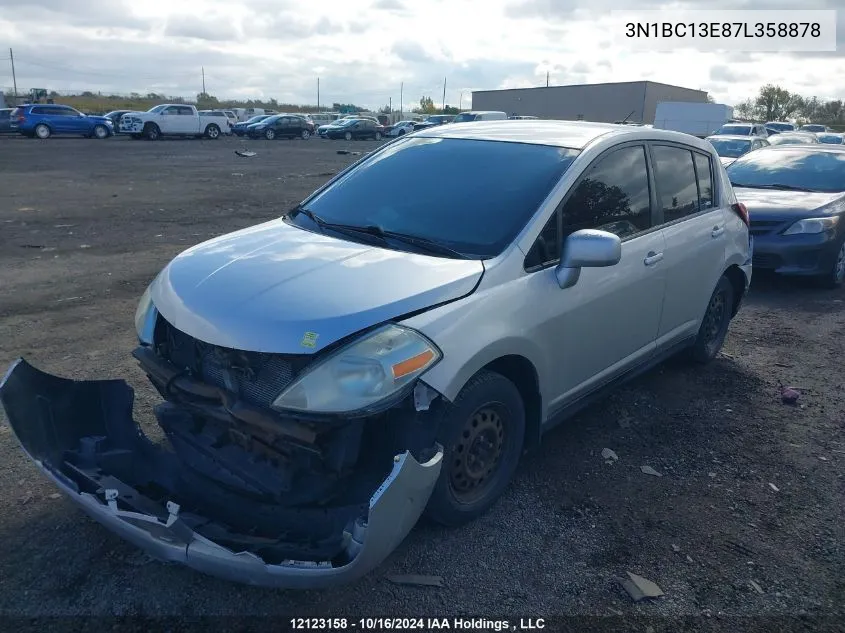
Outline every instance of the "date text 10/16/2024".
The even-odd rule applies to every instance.
[[[361,631],[414,630],[428,631],[435,630],[491,631],[512,631],[516,630],[527,631],[544,629],[546,624],[543,618],[521,618],[515,621],[480,618],[399,618],[381,617],[355,619],[343,618],[291,618],[289,622],[291,630],[338,631],[361,630]]]

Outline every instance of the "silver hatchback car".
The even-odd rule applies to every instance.
[[[50,479],[91,517],[158,558],[250,584],[305,588],[347,582],[373,569],[401,542],[423,512],[445,525],[459,525],[484,513],[505,490],[524,451],[538,444],[543,433],[606,390],[674,353],[683,352],[696,362],[714,359],[751,280],[751,246],[746,209],[738,202],[712,145],[685,134],[646,128],[577,122],[516,120],[439,126],[404,136],[367,155],[278,219],[192,247],[167,264],[143,295],[135,318],[139,344],[134,355],[164,400],[154,411],[171,447],[164,449],[144,436],[132,419],[133,391],[124,381],[73,381],[44,373],[19,358],[0,385],[0,398],[21,445]]]

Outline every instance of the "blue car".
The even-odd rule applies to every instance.
[[[114,135],[114,126],[112,121],[104,116],[90,116],[82,113],[68,106],[53,104],[28,104],[16,108],[11,115],[11,129],[17,131],[25,136],[46,139],[53,135],[78,135],[102,139]]]
[[[236,123],[231,129],[232,133],[238,136],[244,136],[247,132],[247,127],[260,122],[274,115],[266,115],[258,115],[244,121]]]

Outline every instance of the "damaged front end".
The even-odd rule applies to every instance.
[[[212,575],[248,584],[286,588],[314,588],[350,582],[378,566],[405,537],[422,513],[440,472],[443,450],[435,441],[436,428],[421,410],[429,406],[425,394],[409,392],[382,411],[359,417],[285,415],[267,406],[268,399],[301,371],[298,358],[223,350],[192,339],[181,341],[162,319],[154,345],[139,347],[134,355],[166,401],[155,407],[156,419],[168,438],[169,448],[151,442],[132,419],[134,391],[122,380],[74,381],[45,374],[21,359],[15,362],[0,385],[0,398],[13,430],[25,451],[65,494],[94,519],[159,560],[179,563]]]

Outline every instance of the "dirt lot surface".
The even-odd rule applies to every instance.
[[[845,621],[845,380],[842,370],[845,294],[757,276],[741,313],[733,322],[723,356],[704,369],[673,362],[654,370],[550,434],[538,451],[526,456],[509,491],[488,515],[470,526],[452,530],[421,523],[382,567],[354,586],[324,591],[283,592],[239,586],[150,560],[90,520],[57,493],[23,454],[0,412],[0,613],[8,615],[195,616],[273,616],[281,622],[292,616],[446,616],[521,617],[584,616],[583,627],[620,625],[622,630],[680,630],[676,618],[689,618],[683,628],[826,630]],[[130,355],[134,342],[133,313],[144,287],[170,258],[193,243],[275,217],[356,157],[336,154],[340,148],[368,151],[376,144],[321,141],[252,142],[258,156],[242,159],[233,151],[249,143],[233,139],[146,142],[118,138],[105,141],[0,139],[0,363],[5,366],[21,355],[46,371],[74,378],[125,377],[136,390],[136,417],[145,427],[153,423],[149,409],[157,399]],[[657,582],[666,596],[651,602],[633,603],[617,580],[630,571]],[[385,576],[398,573],[442,575],[443,587],[394,586]],[[781,403],[779,385],[796,386],[802,393],[796,407]],[[605,463],[602,449],[613,449],[619,461]],[[649,466],[663,476],[643,474],[641,466]]]

